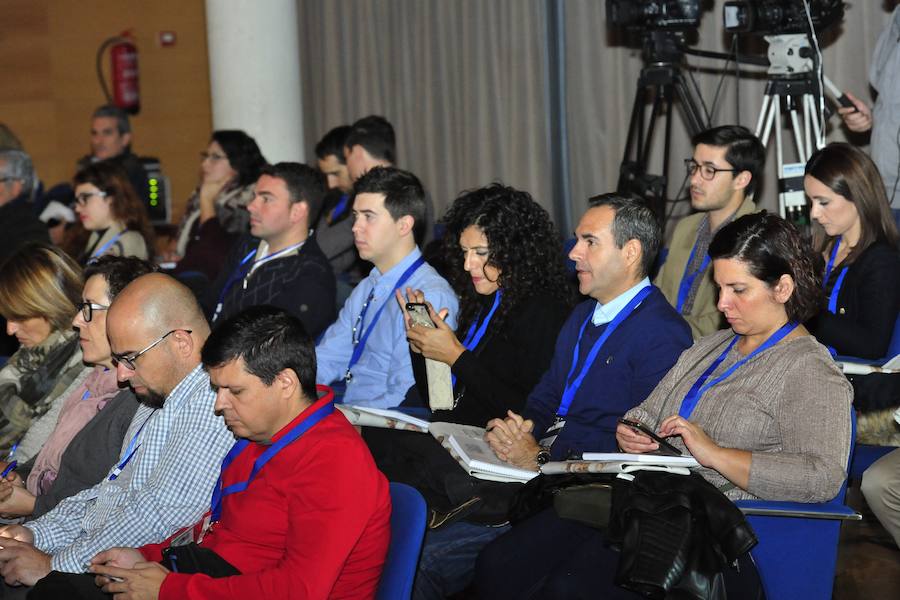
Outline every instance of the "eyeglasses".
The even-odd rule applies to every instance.
[[[170,335],[178,331],[183,331],[188,334],[192,334],[192,330],[182,329],[173,329],[160,337],[142,350],[129,356],[129,355],[118,354],[114,352],[111,355],[114,362],[124,364],[129,370],[134,371],[136,367],[135,363],[137,359],[158,345]]]
[[[81,312],[85,322],[91,322],[93,315],[93,311],[103,310],[107,310],[110,306],[107,306],[89,302],[83,302],[76,305]]]
[[[710,181],[714,179],[717,173],[724,172],[736,173],[738,169],[721,169],[705,164],[701,165],[692,159],[686,159],[684,162],[688,176],[692,177],[697,171],[699,169],[701,176],[704,180]]]
[[[102,198],[108,196],[108,193],[103,191],[94,191],[90,192],[83,192],[75,195],[75,202],[77,205],[84,206],[88,202],[91,197],[96,196]]]
[[[224,155],[215,153],[201,152],[200,155],[203,161],[208,159],[213,161],[226,160],[229,158]]]

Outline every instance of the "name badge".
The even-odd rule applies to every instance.
[[[171,547],[182,546],[188,545],[194,541],[193,534],[193,526],[190,526],[173,538],[170,544]]]
[[[539,441],[539,445],[545,447],[551,447],[566,423],[564,418],[557,416],[551,426],[547,430],[544,438]]]

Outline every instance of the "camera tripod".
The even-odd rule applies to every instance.
[[[676,97],[682,109],[690,135],[695,135],[709,126],[710,117],[698,93],[690,87],[681,71],[683,56],[680,45],[679,33],[652,30],[644,35],[644,54],[646,65],[640,73],[631,114],[625,149],[616,192],[644,197],[662,224],[665,218],[668,193],[673,104]],[[648,166],[652,141],[657,122],[665,115],[665,127],[661,176],[648,173]],[[648,119],[645,113],[646,103],[651,97],[653,101]]]

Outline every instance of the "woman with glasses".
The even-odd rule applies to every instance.
[[[87,375],[79,384],[71,386],[53,402],[62,406],[57,418],[49,412],[35,422],[22,440],[21,448],[38,446],[40,450],[32,460],[20,463],[6,481],[0,481],[0,514],[7,516],[29,516],[35,518],[50,510],[63,499],[97,483],[104,478],[120,455],[124,437],[139,404],[128,386],[119,387],[106,331],[106,314],[112,301],[131,281],[154,270],[152,263],[131,257],[116,257],[107,255],[99,258],[85,269],[85,282],[78,311],[71,323],[77,330],[84,363],[90,367]]]
[[[72,329],[72,321],[81,298],[81,268],[60,250],[44,245],[24,245],[0,267],[0,313],[7,319],[7,334],[16,336],[21,346],[0,371],[0,457],[10,455],[17,460],[25,461],[43,442],[28,450],[18,448],[18,443],[34,421],[51,409],[55,400],[81,376],[86,375],[78,336]]]
[[[102,255],[129,256],[146,259],[152,256],[153,231],[145,208],[139,199],[124,169],[115,162],[108,160],[94,163],[80,170],[74,177],[75,195],[75,211],[84,229],[92,233],[78,262],[85,264]]]
[[[175,242],[175,248],[166,258],[175,263],[174,274],[185,275],[192,272],[202,274],[207,281],[213,281],[218,275],[222,262],[235,238],[248,232],[249,217],[246,207],[253,198],[255,185],[265,161],[254,139],[241,130],[218,130],[213,133],[205,151],[201,153],[200,178],[197,187],[188,201]]]

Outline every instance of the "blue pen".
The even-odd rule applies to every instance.
[[[170,553],[169,558],[171,567],[171,571],[176,573],[178,572],[177,563],[177,557],[174,553]]]
[[[5,469],[0,474],[0,479],[3,479],[11,472],[17,467],[17,462],[18,461],[14,460],[9,463]]]

